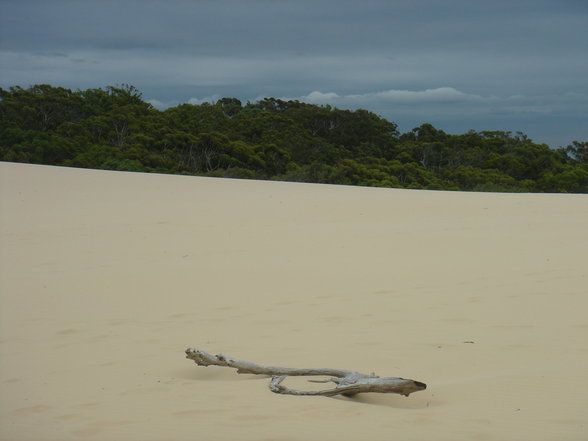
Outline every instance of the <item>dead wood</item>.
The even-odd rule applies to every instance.
[[[237,369],[237,373],[267,375],[272,377],[269,387],[272,392],[281,394],[331,396],[339,395],[352,396],[361,393],[373,392],[378,393],[394,393],[403,395],[408,397],[411,393],[426,389],[426,384],[415,380],[393,377],[382,378],[372,374],[368,375],[356,371],[324,368],[292,368],[265,366],[246,361],[240,360],[221,354],[215,355],[190,347],[186,352],[187,358],[193,360],[198,366],[211,366],[209,365],[228,367]],[[317,391],[309,390],[298,390],[289,388],[281,384],[288,376],[328,376],[332,378],[322,381],[308,380],[314,382],[332,382],[336,384],[335,388]]]

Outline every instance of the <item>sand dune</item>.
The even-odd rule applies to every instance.
[[[588,195],[500,194],[416,191],[124,173],[2,163],[0,169],[0,439],[5,440],[453,440],[588,440],[588,277]],[[226,368],[201,368],[184,358],[183,350],[191,346],[260,363],[296,367],[335,367],[426,381],[428,389],[409,396],[365,394],[353,399],[273,395],[267,388],[268,379],[240,375]]]

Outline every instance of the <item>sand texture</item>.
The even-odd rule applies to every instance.
[[[1,163],[0,174],[0,440],[145,440],[231,440],[436,440],[557,441],[588,440],[588,195],[495,194],[401,190],[126,173]],[[219,367],[199,367],[183,357],[188,346],[264,364],[294,367],[329,367],[410,378],[428,383],[428,389],[409,396],[369,393],[352,398],[300,397],[272,394],[266,379]],[[292,380],[287,384],[304,388],[304,381]]]

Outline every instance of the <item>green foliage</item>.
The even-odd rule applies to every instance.
[[[505,192],[588,192],[588,142],[575,141],[567,147],[554,150],[543,144],[535,144],[524,134],[499,131],[472,131],[459,135],[451,135],[428,124],[424,124],[406,133],[400,134],[395,124],[365,110],[353,111],[270,98],[243,105],[237,98],[223,98],[215,103],[182,104],[160,112],[144,101],[135,86],[125,85],[75,91],[47,85],[36,85],[25,89],[18,86],[0,90],[0,160],[79,167],[148,172],[175,173],[249,179],[266,179],[384,187]]]

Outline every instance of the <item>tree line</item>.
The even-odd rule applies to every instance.
[[[366,110],[353,111],[271,98],[244,104],[236,98],[223,98],[214,103],[183,104],[163,110],[156,109],[143,99],[139,90],[130,85],[73,91],[65,88],[46,85],[35,85],[28,88],[16,86],[0,90],[0,160],[5,161],[100,169],[307,182],[419,189],[520,192],[563,192],[588,193],[588,142],[575,141],[569,146],[552,149],[545,144],[536,144],[524,134],[501,131],[473,131],[455,135],[425,124],[401,134],[396,124]]]

